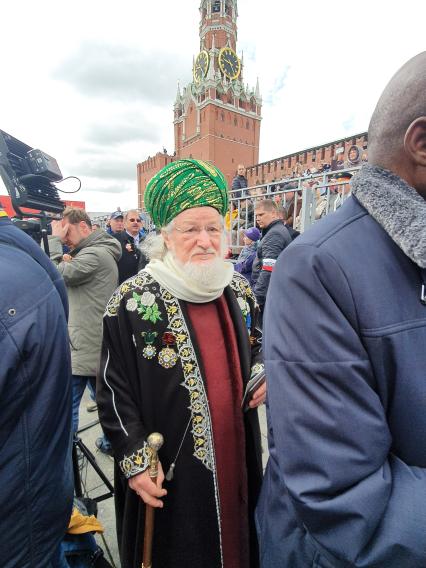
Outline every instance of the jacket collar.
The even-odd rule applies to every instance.
[[[264,237],[269,230],[275,225],[279,223],[282,223],[282,220],[280,219],[274,219],[269,225],[263,229],[262,230],[262,237]]]
[[[392,172],[378,166],[370,165],[364,165],[352,183],[352,193],[373,218],[379,223],[390,237],[415,264],[422,268],[426,268],[426,201],[412,186]]]

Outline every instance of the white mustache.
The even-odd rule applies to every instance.
[[[191,254],[191,257],[197,254],[216,254],[216,250],[210,247],[206,249],[202,249],[200,248],[199,250],[195,251]]]

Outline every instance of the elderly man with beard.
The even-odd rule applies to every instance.
[[[262,473],[259,423],[256,408],[265,399],[265,386],[256,390],[246,411],[242,410],[243,393],[249,379],[263,370],[260,333],[256,325],[258,309],[248,282],[223,259],[226,243],[223,218],[228,206],[226,180],[213,165],[190,159],[170,163],[149,182],[144,197],[146,207],[161,234],[147,239],[150,261],[144,270],[122,284],[110,300],[104,318],[104,337],[98,388],[98,403],[102,424],[113,446],[116,459],[116,507],[119,547],[123,568],[135,568],[141,565],[145,503],[156,507],[153,547],[153,565],[157,567],[254,567],[258,565],[257,543],[253,523],[253,508],[256,502]],[[165,441],[160,451],[161,467],[156,485],[148,475],[147,437],[154,430],[163,434]]]

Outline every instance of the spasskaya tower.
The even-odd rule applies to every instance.
[[[165,164],[175,159],[192,157],[213,163],[222,170],[229,184],[236,173],[238,163],[247,166],[258,164],[262,98],[261,100],[258,81],[255,88],[250,88],[244,84],[243,75],[244,69],[243,56],[237,55],[237,0],[202,0],[200,4],[199,51],[193,60],[192,81],[181,90],[178,86],[174,107],[174,125],[175,157],[160,153],[138,165],[139,207],[143,207],[143,192],[149,179]]]

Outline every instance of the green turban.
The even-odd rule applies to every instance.
[[[144,194],[145,207],[157,227],[164,227],[169,223],[180,213],[188,209],[196,207],[209,206],[218,210],[223,217],[228,209],[228,197],[227,184],[223,175],[215,166],[199,160],[191,159],[183,159],[168,164],[162,169],[149,181]]]

